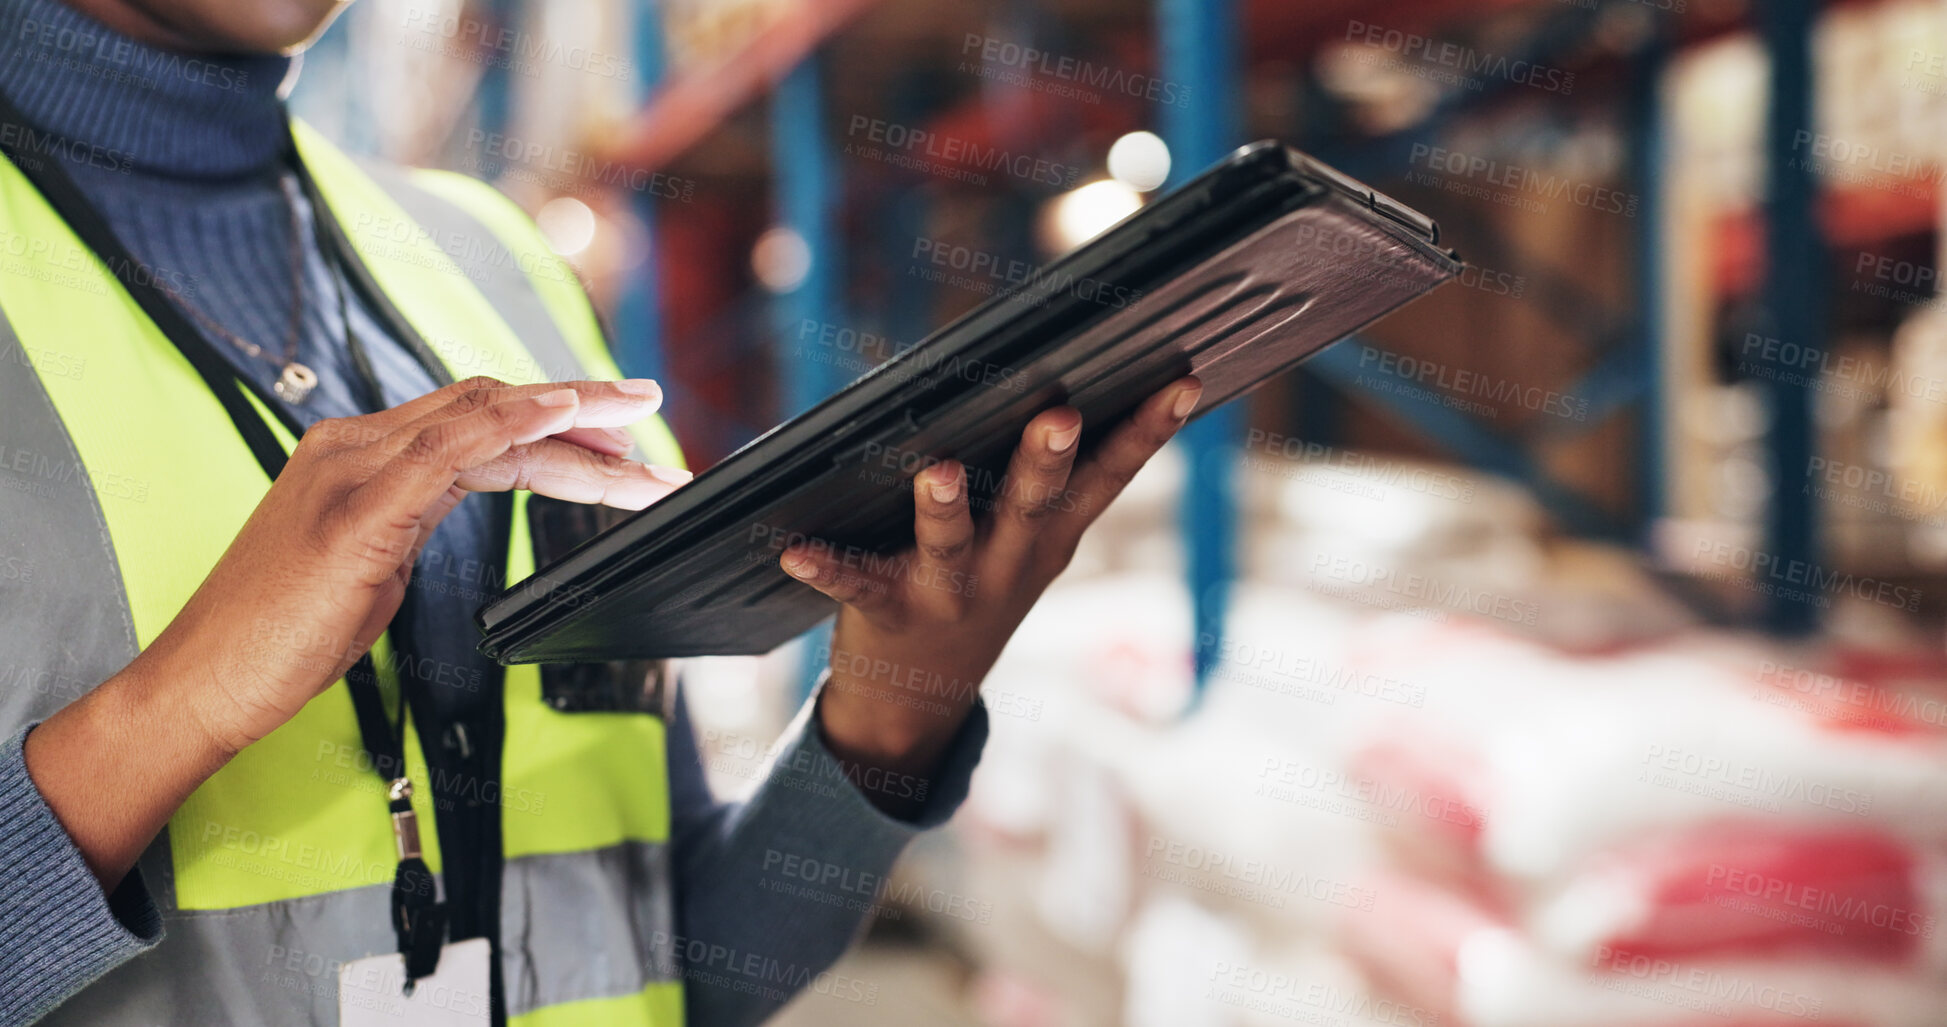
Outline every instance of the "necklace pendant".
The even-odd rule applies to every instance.
[[[319,381],[315,372],[307,366],[294,361],[284,366],[277,381],[273,384],[273,391],[286,402],[294,405],[302,403],[314,389]]]

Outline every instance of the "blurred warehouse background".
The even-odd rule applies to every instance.
[[[1947,120],[1947,3],[1933,0],[762,0],[361,0],[306,60],[293,105],[351,148],[485,177],[526,206],[599,297],[625,370],[663,380],[669,417],[697,467],[709,464],[1251,138],[1282,138],[1430,214],[1471,266],[1466,277],[1201,425],[1132,487],[1025,627],[987,684],[995,731],[966,810],[912,851],[892,881],[780,859],[775,882],[817,902],[870,906],[867,942],[783,1015],[793,1025],[1607,1027],[1947,1024],[1947,569],[1947,313],[1937,301]],[[765,659],[696,660],[685,675],[713,776],[725,792],[751,784],[819,653],[815,637]]]

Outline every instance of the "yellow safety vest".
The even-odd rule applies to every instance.
[[[0,160],[0,525],[0,732],[43,719],[121,669],[172,620],[264,495],[270,483],[206,383],[15,166]],[[166,940],[72,998],[43,1022],[95,1027],[337,1024],[337,967],[396,949],[387,904],[396,859],[381,784],[362,753],[353,705],[342,680],[207,781],[174,816],[139,866],[165,917]],[[510,1025],[680,1025],[683,999],[674,947],[665,726],[658,716],[635,712],[561,712],[544,704],[538,667],[505,670],[503,760],[497,790],[503,850],[499,963]],[[514,383],[619,376],[585,292],[520,210],[487,185],[450,173],[364,169],[300,123],[293,126],[301,159],[371,279],[457,379],[482,373]],[[505,580],[517,581],[535,568],[522,495],[515,498]],[[430,868],[441,869],[432,788],[420,787],[415,798]],[[650,460],[681,464],[673,439],[658,419],[636,429]],[[414,732],[406,731],[408,770],[424,783],[428,768]],[[294,440],[267,416],[288,451]]]

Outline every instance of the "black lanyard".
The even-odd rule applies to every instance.
[[[103,263],[156,326],[186,358],[219,402],[266,475],[274,481],[288,462],[283,446],[241,390],[247,390],[296,438],[304,428],[277,396],[236,371],[127,249],[100,213],[59,165],[63,157],[26,152],[22,144],[44,137],[4,95],[0,95],[0,152],[30,181],[64,222]],[[416,819],[411,806],[412,785],[405,772],[404,725],[410,682],[409,661],[396,661],[400,692],[396,720],[386,714],[373,658],[368,651],[345,676],[366,751],[385,784],[398,862],[391,901],[393,925],[405,966],[407,985],[435,971],[445,934],[446,910],[437,900],[436,882],[421,857]],[[342,276],[439,384],[448,384],[452,377],[368,275],[287,136],[286,155],[306,194],[317,236],[335,274]],[[345,330],[353,361],[369,399],[381,408],[385,402],[369,359],[346,320]]]

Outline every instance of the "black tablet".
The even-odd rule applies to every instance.
[[[1028,420],[1049,407],[1070,403],[1084,415],[1083,451],[1143,399],[1188,372],[1205,383],[1199,413],[1231,400],[1456,275],[1462,264],[1440,244],[1432,220],[1279,143],[1251,145],[871,371],[822,403],[754,440],[660,502],[593,537],[486,604],[478,613],[483,652],[506,664],[765,653],[833,613],[835,603],[780,570],[783,549],[810,538],[864,559],[901,550],[912,542],[911,477],[939,459],[962,460],[976,515],[990,506],[1003,469]]]

